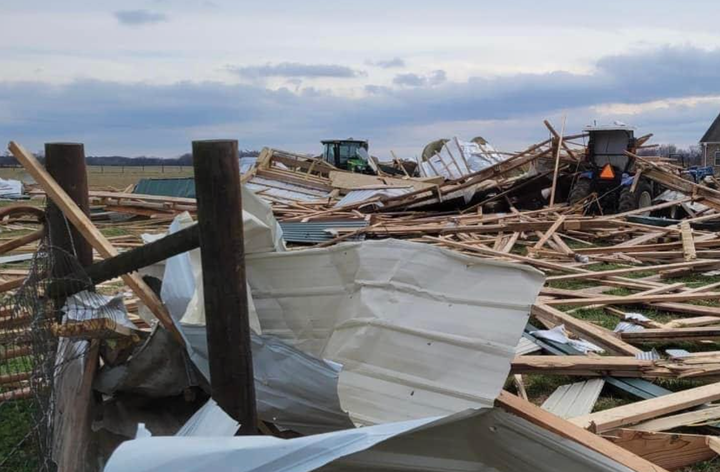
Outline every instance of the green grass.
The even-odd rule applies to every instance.
[[[37,470],[38,460],[33,437],[26,437],[29,431],[29,427],[34,423],[33,416],[33,410],[34,406],[31,400],[19,400],[0,404],[0,461],[0,470],[5,470],[19,472],[31,472]]]

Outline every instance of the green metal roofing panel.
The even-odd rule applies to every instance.
[[[141,179],[135,187],[133,193],[137,194],[187,198],[196,198],[195,189],[194,178],[188,178],[149,179]]]

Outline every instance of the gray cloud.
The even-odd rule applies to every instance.
[[[430,87],[439,85],[446,81],[447,79],[445,71],[441,70],[435,70],[429,74],[422,76],[413,73],[399,74],[394,77],[393,82],[396,85],[411,87]]]
[[[269,64],[254,66],[240,66],[242,67],[229,66],[228,70],[240,76],[251,78],[284,77],[289,78],[352,78],[366,75],[365,72],[345,66],[332,64],[306,64],[291,62],[283,62],[276,64],[267,63]]]
[[[154,12],[147,10],[124,10],[114,12],[114,15],[118,22],[125,25],[133,26],[157,23],[169,20],[165,14]]]
[[[402,68],[406,65],[404,60],[400,57],[396,57],[388,60],[381,60],[373,61],[369,60],[365,63],[372,66],[383,68],[385,69],[398,68]]]
[[[610,103],[637,103],[673,97],[720,95],[720,51],[707,51],[685,48],[638,52],[631,55],[607,57],[598,61],[595,73],[582,75],[560,72],[545,74],[524,74],[495,78],[474,78],[465,82],[449,82],[439,73],[419,77],[426,82],[419,86],[387,87],[367,84],[365,98],[353,99],[292,83],[293,89],[270,90],[256,85],[230,85],[211,82],[159,85],[85,81],[53,86],[38,82],[0,82],[0,141],[19,140],[35,151],[46,141],[85,141],[91,153],[112,153],[173,155],[187,151],[192,139],[234,135],[247,148],[269,145],[305,151],[317,151],[317,140],[331,136],[357,136],[379,141],[412,139],[420,149],[426,142],[445,134],[446,128],[469,123],[494,123],[487,133],[476,131],[494,142],[509,143],[509,148],[518,148],[517,144],[545,138],[546,131],[539,120],[568,111],[571,130],[595,120],[611,122],[614,118],[641,127],[644,132],[655,132],[659,142],[669,138],[679,144],[697,141],[720,108],[712,103],[694,107],[675,106],[670,110],[615,117],[600,116],[589,107]]]

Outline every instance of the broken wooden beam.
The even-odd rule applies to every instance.
[[[570,422],[552,414],[522,399],[503,390],[495,400],[495,406],[517,416],[557,435],[582,445],[637,472],[663,472],[664,469],[610,442],[603,438],[581,428]]]
[[[720,399],[720,383],[711,384],[682,391],[605,410],[569,420],[574,424],[593,431],[599,433],[639,423],[643,421],[679,411]]]

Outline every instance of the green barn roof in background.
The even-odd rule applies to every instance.
[[[195,189],[194,178],[190,177],[188,178],[147,179],[141,179],[135,187],[133,193],[138,194],[164,196],[186,198],[196,198]]]

